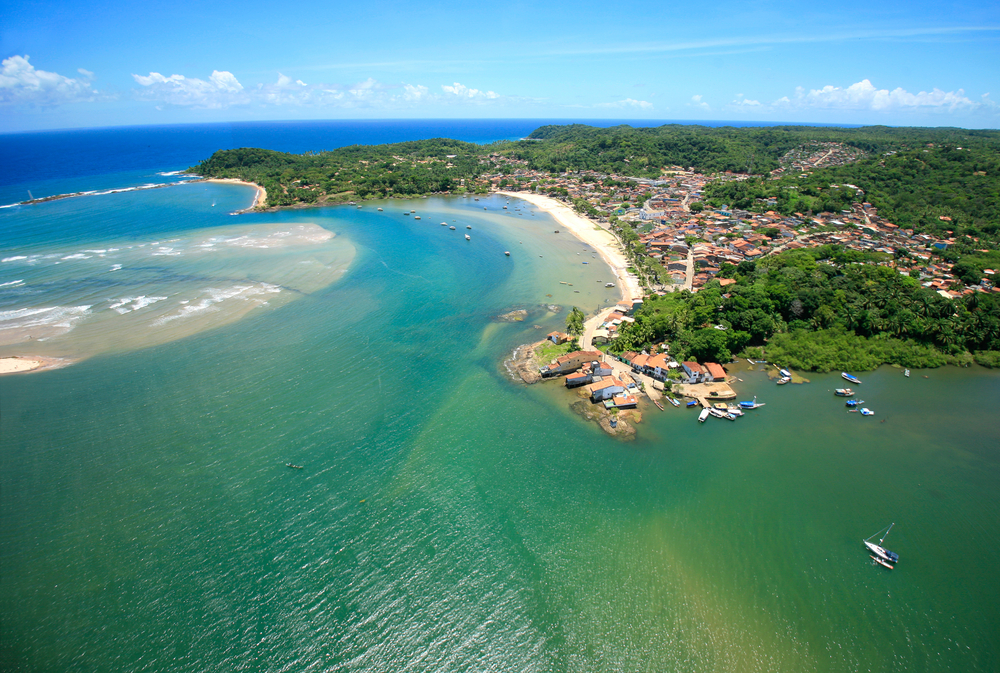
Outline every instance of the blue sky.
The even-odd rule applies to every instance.
[[[0,132],[55,128],[248,120],[420,118],[546,118],[684,120],[743,120],[1000,128],[1000,3],[994,1],[948,2],[705,2],[444,2],[425,4],[409,2],[172,2],[162,3],[5,0],[0,25]]]

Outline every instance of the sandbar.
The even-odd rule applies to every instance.
[[[611,268],[618,280],[617,285],[620,290],[622,299],[626,301],[643,297],[643,292],[637,278],[627,271],[628,264],[619,241],[612,233],[602,228],[595,222],[581,215],[565,204],[555,199],[537,194],[503,191],[497,191],[499,195],[518,198],[529,202],[548,213],[561,225],[578,239],[594,248]]]
[[[244,212],[260,208],[262,209],[266,207],[266,202],[267,194],[265,188],[255,183],[245,181],[231,178],[208,178],[206,182],[242,185],[256,187],[256,192],[253,204]]]
[[[34,371],[44,369],[48,369],[64,366],[68,363],[64,359],[41,356],[32,356],[26,357],[11,356],[7,357],[0,357],[0,375]]]

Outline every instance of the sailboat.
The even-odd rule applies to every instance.
[[[885,538],[894,525],[893,522],[885,531],[877,544],[870,542],[871,539],[883,531],[880,531],[864,540],[865,546],[877,557],[890,563],[897,563],[899,556],[895,553],[886,549],[881,546]]]

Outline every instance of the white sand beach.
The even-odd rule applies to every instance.
[[[266,208],[267,191],[261,186],[257,184],[236,179],[222,178],[209,178],[207,182],[245,185],[255,187],[257,191],[255,197],[253,204],[246,210],[252,210],[258,208]]]
[[[564,203],[549,197],[529,193],[498,191],[499,195],[522,199],[531,203],[549,214],[578,239],[592,246],[612,269],[618,280],[616,285],[620,288],[622,299],[626,301],[643,297],[643,292],[637,278],[627,271],[628,263],[617,238],[611,233],[605,230],[589,219],[577,213]]]
[[[49,369],[68,365],[68,361],[58,358],[39,356],[22,357],[14,356],[8,357],[0,357],[0,375]]]

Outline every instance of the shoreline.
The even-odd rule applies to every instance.
[[[240,214],[259,209],[266,208],[267,193],[265,188],[258,184],[233,178],[206,178],[205,182],[224,184],[232,184],[255,187],[256,191],[255,197],[253,203],[247,208],[237,211],[236,214]]]
[[[617,278],[622,300],[629,301],[643,297],[644,293],[636,277],[627,271],[628,263],[622,251],[620,242],[614,235],[593,221],[581,215],[565,204],[553,198],[535,194],[505,191],[496,191],[497,195],[519,198],[532,204],[550,215],[578,239],[594,248],[608,265]]]

